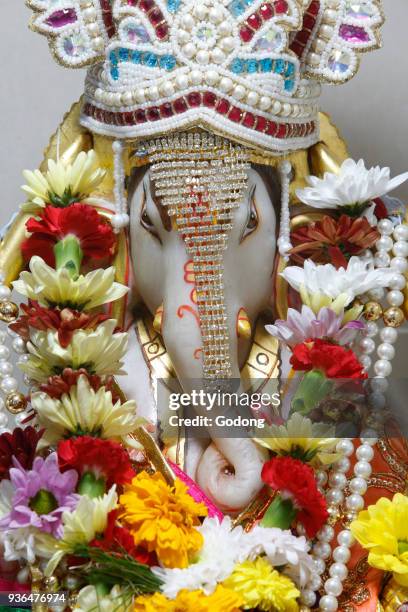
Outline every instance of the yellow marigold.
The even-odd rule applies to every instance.
[[[255,561],[246,561],[236,566],[230,577],[224,581],[223,585],[241,595],[242,595],[244,603],[243,608],[248,609],[256,608],[266,612],[295,612],[299,610],[299,606],[296,600],[300,595],[299,591],[291,580],[274,569],[266,559],[262,557],[258,557]]]
[[[194,609],[194,612],[238,612],[241,608],[243,600],[241,595],[218,584],[216,589],[210,596],[206,596],[201,590],[189,591],[184,589],[179,592],[175,600],[170,600],[158,592],[153,595],[138,597],[135,601],[134,612],[190,612]]]
[[[368,562],[371,566],[393,573],[396,581],[403,586],[408,586],[408,497],[397,492],[392,499],[380,498],[375,504],[360,512],[357,519],[351,525],[351,531],[360,544],[369,551]]]
[[[200,550],[203,544],[203,536],[193,527],[200,524],[199,517],[204,517],[207,513],[206,505],[196,503],[192,497],[188,494],[186,485],[179,480],[175,481],[174,487],[169,486],[161,474],[157,472],[152,476],[143,471],[135,477],[120,497],[121,511],[121,517],[126,523],[133,536],[136,545],[141,545],[151,552],[155,551],[159,560],[165,567],[174,568],[186,568],[190,557],[195,553]]]

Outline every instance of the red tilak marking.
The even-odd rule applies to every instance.
[[[184,317],[184,311],[188,312],[194,316],[198,325],[200,326],[200,322],[198,314],[195,310],[194,308],[189,305],[183,305],[179,307],[177,311],[177,315],[180,319]]]
[[[198,360],[201,358],[202,350],[202,348],[199,348],[195,350],[193,354],[194,354],[194,358]]]

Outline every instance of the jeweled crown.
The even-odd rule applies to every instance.
[[[53,53],[59,62],[68,67],[89,66],[81,123],[94,132],[118,138],[135,139],[158,136],[176,130],[201,127],[247,145],[278,153],[308,147],[319,139],[318,118],[320,81],[339,83],[346,81],[357,72],[360,52],[379,47],[378,30],[383,21],[380,0],[41,0],[27,0],[35,14],[31,27],[48,36]]]

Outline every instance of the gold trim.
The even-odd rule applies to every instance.
[[[5,284],[10,285],[13,281],[17,279],[24,266],[23,258],[21,252],[21,245],[26,236],[26,230],[25,225],[27,220],[32,216],[28,213],[20,212],[8,230],[0,246],[0,269],[5,275]]]

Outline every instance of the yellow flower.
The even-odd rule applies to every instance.
[[[114,485],[106,494],[100,497],[91,498],[86,495],[81,496],[77,506],[74,511],[67,511],[62,514],[63,528],[63,534],[62,538],[58,540],[54,540],[53,551],[54,553],[47,565],[45,571],[46,576],[51,576],[65,554],[74,554],[77,546],[89,543],[106,530],[109,513],[117,507],[117,501],[116,486]]]
[[[113,405],[111,392],[102,387],[96,393],[89,384],[88,379],[84,376],[80,376],[76,386],[71,387],[69,393],[63,394],[61,399],[54,399],[42,392],[33,393],[31,397],[32,406],[37,415],[37,421],[40,427],[46,429],[40,441],[40,447],[52,445],[68,435],[80,432],[84,435],[96,435],[104,439],[112,439],[124,438],[145,422],[145,420],[136,416],[136,405],[133,399],[122,404],[119,400]]]
[[[119,299],[128,292],[128,287],[114,281],[115,275],[115,268],[99,269],[80,276],[74,280],[66,268],[55,269],[47,265],[42,258],[35,256],[31,258],[29,266],[31,272],[23,271],[20,275],[19,280],[13,282],[14,289],[19,293],[46,306],[68,306],[77,310],[89,310]]]
[[[349,295],[346,293],[341,294],[337,297],[335,299],[323,293],[315,293],[308,291],[304,285],[301,285],[299,291],[302,301],[302,303],[310,307],[317,316],[321,308],[328,307],[339,315],[344,310],[343,324],[358,319],[363,309],[363,306],[355,306],[346,309],[346,306],[350,303]]]
[[[83,152],[79,153],[73,164],[66,163],[62,159],[56,162],[52,159],[48,159],[48,170],[45,174],[38,170],[32,171],[24,170],[23,175],[27,182],[22,188],[28,197],[28,201],[22,208],[27,212],[35,212],[47,203],[51,203],[59,205],[66,205],[75,201],[82,201],[95,190],[105,177],[106,171],[98,168],[96,152],[92,150],[87,153]]]
[[[264,430],[264,437],[254,439],[258,444],[267,448],[278,455],[290,455],[303,461],[316,465],[320,464],[328,465],[336,461],[341,456],[334,451],[338,440],[334,436],[334,429],[326,424],[314,423],[308,418],[303,416],[299,413],[294,413],[285,425],[278,426],[272,425]]]
[[[106,320],[94,330],[76,330],[73,334],[70,344],[65,348],[60,345],[57,332],[51,330],[45,331],[31,330],[30,340],[27,344],[29,356],[27,361],[19,364],[20,368],[32,379],[39,382],[45,382],[49,377],[60,373],[65,368],[79,369],[83,367],[89,372],[102,376],[124,373],[122,369],[122,360],[126,351],[128,339],[128,333],[113,333],[116,326],[116,320]]]
[[[223,585],[241,595],[244,601],[243,609],[248,609],[257,608],[266,612],[295,612],[299,610],[299,606],[296,600],[300,595],[299,591],[291,580],[274,569],[266,559],[262,557],[258,557],[255,561],[246,561],[236,566],[230,577],[224,581]]]
[[[125,486],[125,492],[120,496],[121,512],[121,518],[125,521],[133,536],[136,545],[142,545],[150,551],[155,551],[161,563],[166,567],[173,567],[185,568],[189,562],[189,558],[201,548],[203,543],[203,536],[193,527],[200,524],[199,518],[207,515],[207,509],[205,505],[196,503],[187,491],[187,487],[177,478],[173,487],[169,486],[160,473],[155,473],[152,477],[143,471],[135,477],[130,484]]]
[[[242,596],[218,584],[216,589],[210,596],[206,596],[203,592],[199,590],[193,591],[183,590],[179,592],[175,600],[170,600],[159,593],[152,595],[138,597],[135,601],[133,612],[232,612],[238,612],[243,602]]]
[[[375,504],[360,512],[357,519],[351,525],[351,531],[360,544],[369,551],[368,562],[373,567],[394,573],[395,581],[404,586],[408,586],[408,497],[397,492],[392,499],[380,498]]]

